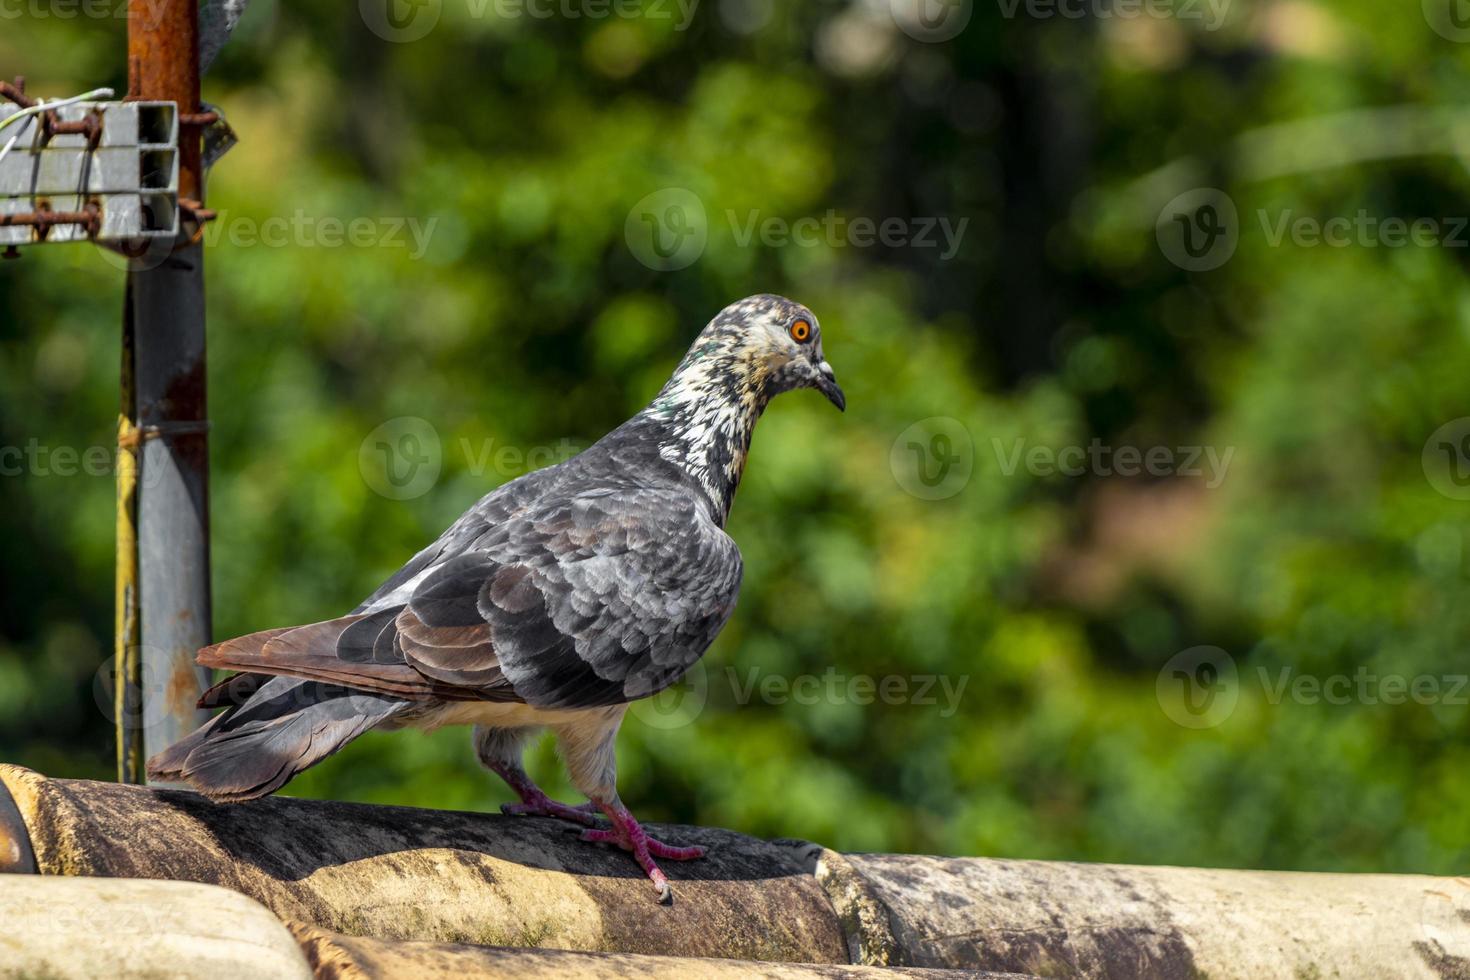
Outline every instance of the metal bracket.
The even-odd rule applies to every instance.
[[[0,247],[84,240],[106,243],[126,243],[159,238],[175,239],[179,231],[179,113],[174,102],[78,102],[15,122],[19,138],[11,152],[0,159]],[[26,107],[19,101],[14,104],[0,102],[0,123]]]

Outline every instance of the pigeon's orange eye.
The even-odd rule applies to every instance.
[[[789,329],[790,336],[799,343],[803,343],[810,339],[811,335],[811,325],[807,320],[802,319],[795,320]]]

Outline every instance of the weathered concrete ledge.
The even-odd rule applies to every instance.
[[[11,876],[0,889],[0,976],[34,978],[156,977],[246,980],[309,980],[314,975],[301,948],[286,927],[258,903],[227,889],[192,883],[147,880],[59,878]]]
[[[19,831],[0,853],[44,874],[175,879],[219,884],[256,899],[283,921],[339,936],[314,940],[332,963],[383,963],[421,954],[433,963],[453,954],[468,973],[525,952],[462,947],[515,947],[792,963],[999,971],[1055,977],[1128,978],[1470,977],[1470,880],[1407,875],[1354,875],[1231,871],[890,855],[843,855],[800,841],[761,841],[723,830],[661,826],[659,836],[711,846],[707,860],[669,866],[677,898],[672,909],[654,905],[650,888],[624,854],[577,842],[575,829],[556,821],[274,798],[240,806],[216,806],[194,794],[50,778],[0,765],[0,784],[13,798]],[[526,970],[563,970],[549,954],[524,960]]]
[[[890,914],[898,962],[927,967],[974,965],[1052,977],[1125,978],[1470,978],[1470,879],[1409,875],[1272,872],[888,855],[853,855],[846,857]]]
[[[684,980],[695,977],[717,980],[883,980],[888,977],[907,977],[921,980],[1028,980],[1020,975],[964,970],[890,968],[759,962],[686,957],[458,945],[421,942],[395,942],[330,934],[300,926],[293,929],[319,980],[375,980],[392,977],[419,980],[456,980],[467,977],[514,977],[518,980],[612,980],[616,978],[647,978],[651,980]]]
[[[339,933],[387,939],[835,964],[848,964],[847,945],[824,891],[788,849],[728,831],[664,826],[653,831],[667,840],[705,844],[712,853],[700,862],[668,863],[677,899],[672,907],[658,907],[652,888],[626,853],[577,841],[578,829],[554,820],[274,798],[238,805],[215,805],[197,794],[87,781],[53,780],[17,767],[0,766],[0,775],[25,823],[37,867],[41,874],[173,879],[221,885],[254,898],[280,918]]]
[[[656,980],[767,978],[771,980],[877,980],[894,975],[929,980],[984,977],[988,980],[1026,980],[1009,975],[964,971],[797,964],[392,941],[339,935],[299,924],[285,925],[252,898],[216,886],[160,880],[19,875],[6,879],[0,893],[0,978],[90,980],[99,977],[199,980],[447,980],[513,977],[522,980],[614,980],[631,976]]]

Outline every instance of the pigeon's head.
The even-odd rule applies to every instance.
[[[755,424],[772,397],[795,388],[817,388],[840,410],[845,409],[845,398],[824,355],[819,323],[809,308],[779,296],[764,294],[745,298],[723,309],[701,332],[667,383],[645,410],[629,422],[636,426],[655,424],[660,456],[685,468],[707,490],[721,525],[727,516],[746,460]]]
[[[760,294],[737,301],[720,312],[697,338],[680,369],[704,375],[708,380],[722,383],[738,394],[757,393],[761,401],[796,388],[816,388],[840,410],[845,410],[845,396],[835,380],[833,369],[825,358],[818,319],[806,306],[776,295]]]

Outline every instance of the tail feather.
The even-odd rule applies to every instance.
[[[435,682],[407,665],[396,643],[398,607],[298,627],[268,630],[239,637],[200,650],[197,660],[201,665],[240,672],[209,689],[199,700],[200,707],[222,707],[226,709],[192,734],[149,760],[148,773],[154,780],[186,782],[217,801],[242,801],[266,795],[283,786],[292,776],[326,758],[365,731],[424,701],[475,699],[474,693]]]
[[[366,731],[410,707],[411,703],[391,696],[287,677],[272,677],[243,704],[230,707],[190,735],[150,760],[147,773],[154,780],[186,782],[218,802],[236,802],[258,798],[279,789],[295,774],[315,765]]]
[[[226,717],[228,711],[212,718],[193,732],[149,759],[147,765],[147,776],[152,781],[184,782],[183,770],[189,755],[206,741],[211,733]]]
[[[475,694],[433,681],[405,663],[400,654],[397,662],[367,660],[374,647],[362,645],[363,626],[378,635],[387,634],[390,646],[397,632],[393,620],[398,610],[392,609],[370,614],[359,614],[294,628],[268,630],[243,636],[200,650],[196,661],[204,666],[242,672],[286,676],[384,693],[403,699],[423,701],[432,699],[475,700]],[[344,653],[355,659],[342,659]]]

